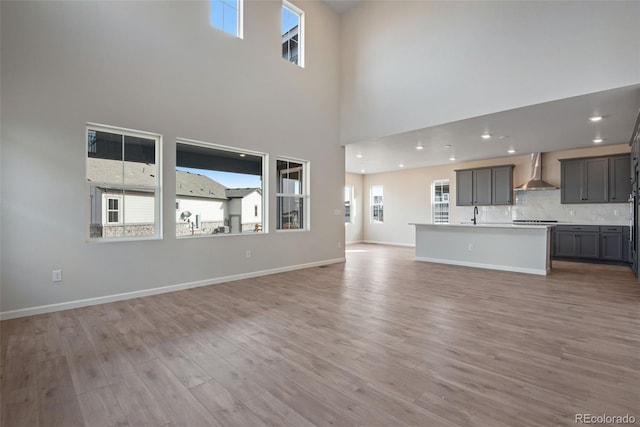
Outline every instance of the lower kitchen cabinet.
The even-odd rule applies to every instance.
[[[553,232],[553,257],[563,259],[589,260],[600,261],[629,262],[628,242],[629,238],[629,227],[617,226],[575,225],[557,225]]]

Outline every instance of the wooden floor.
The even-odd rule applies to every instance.
[[[627,267],[555,262],[549,277],[413,262],[413,249],[370,245],[347,246],[347,263],[281,274],[44,315],[1,322],[2,426],[289,426],[533,426],[574,425],[574,413],[633,415],[640,421],[640,285]]]

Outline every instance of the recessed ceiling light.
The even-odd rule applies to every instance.
[[[446,144],[448,145],[444,145],[445,150],[446,149],[449,149],[453,146],[450,144]]]
[[[361,171],[361,173],[365,173],[365,169],[361,169],[360,173]]]
[[[358,158],[362,158],[363,156],[363,154],[359,153],[355,156]]]
[[[487,133],[483,134],[482,133],[481,138],[487,140],[491,138],[491,135]]]
[[[246,157],[246,154],[242,153],[238,155],[241,157]]]
[[[603,117],[601,116],[593,116],[588,119],[592,122],[597,122],[601,121]]]
[[[452,156],[450,157],[449,158],[450,161],[454,161],[457,159],[453,156]]]
[[[516,150],[512,148],[507,151],[509,154],[512,154],[516,152]]]
[[[400,168],[404,168],[405,165],[402,163],[400,163],[399,166]]]
[[[593,138],[593,143],[597,143],[596,144],[604,142],[603,141],[603,139],[601,138],[595,138],[594,140]]]
[[[416,148],[418,150],[423,150],[424,147],[421,145],[417,145]]]

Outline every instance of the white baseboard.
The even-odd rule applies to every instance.
[[[118,301],[188,289],[257,277],[332,264],[345,262],[346,258],[339,258],[277,268],[203,280],[172,285],[161,287],[104,296],[53,304],[0,312],[0,320],[4,320],[34,315],[47,313]]]
[[[376,244],[393,246],[410,247],[414,248],[416,244],[408,244],[393,242],[373,241],[368,240],[364,240],[363,243],[372,244]]]
[[[415,260],[424,262],[428,262],[452,265],[471,267],[504,271],[516,272],[539,275],[547,275],[550,270],[539,269],[535,269],[518,267],[499,265],[452,260],[447,260],[423,257],[415,257]]]
[[[355,241],[349,241],[345,242],[345,246],[349,245],[358,244],[364,243],[364,240],[359,240]]]

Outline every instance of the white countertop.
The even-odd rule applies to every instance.
[[[456,227],[479,228],[501,228],[524,229],[547,229],[554,226],[556,224],[524,224],[502,223],[479,223],[475,225],[470,222],[468,223],[453,223],[445,224],[423,223],[409,223],[409,225],[423,226],[442,227]]]

